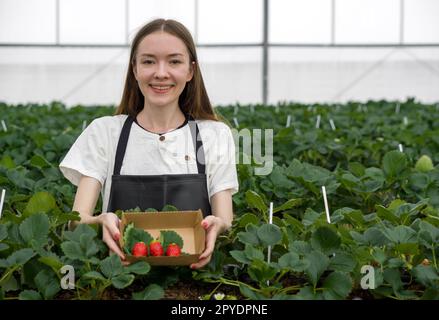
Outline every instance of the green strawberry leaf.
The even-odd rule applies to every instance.
[[[7,265],[10,266],[19,265],[23,265],[27,262],[34,256],[37,254],[30,248],[24,248],[26,249],[21,249],[14,252],[6,259]]]
[[[391,242],[396,243],[416,243],[417,239],[417,235],[415,231],[411,228],[407,226],[402,225],[398,225],[400,226],[389,228],[385,227],[383,232],[384,234]]]
[[[412,273],[417,280],[422,284],[427,287],[433,287],[438,284],[439,277],[437,271],[431,266],[417,265],[416,267],[412,269]]]
[[[305,256],[305,260],[309,261],[308,262],[308,267],[305,271],[315,288],[320,277],[327,268],[329,264],[329,258],[325,255],[322,253],[318,251],[312,251],[312,252],[306,255]]]
[[[161,230],[160,233],[160,241],[162,244],[163,248],[165,252],[169,244],[173,243],[177,244],[182,250],[184,243],[182,238],[179,234],[172,230]]]
[[[167,204],[167,205],[164,206],[161,211],[164,212],[168,212],[179,211],[175,206]]]
[[[92,239],[97,236],[97,234],[95,230],[90,226],[86,224],[79,224],[75,229],[72,233],[72,231],[68,231],[64,232],[64,237],[68,240],[79,243],[81,235],[85,234],[89,235]]]
[[[254,246],[258,246],[261,244],[257,234],[258,228],[253,224],[249,224],[247,225],[246,226],[246,231],[238,232],[237,236],[238,236],[239,241],[245,244],[249,244]]]
[[[300,260],[299,256],[297,253],[293,252],[289,252],[280,257],[278,261],[279,267],[292,270],[296,272],[303,272],[308,266],[307,262],[303,261],[305,260]]]
[[[326,254],[331,253],[338,249],[340,247],[341,241],[340,237],[329,227],[324,226],[319,228],[312,234],[311,243],[312,247],[316,250],[318,250]]]
[[[264,224],[258,228],[257,233],[258,237],[263,244],[267,246],[271,245],[272,246],[276,244],[281,240],[282,236],[282,235],[281,231],[279,227],[273,224]]]
[[[268,298],[263,295],[250,289],[248,286],[241,283],[240,282],[239,287],[240,291],[242,295],[252,300],[264,300]]]
[[[303,199],[299,198],[297,199],[291,199],[286,202],[280,206],[273,209],[273,214],[279,212],[283,211],[299,206],[303,203]]]
[[[102,281],[106,281],[106,278],[100,273],[96,271],[90,271],[86,273],[81,276],[87,279],[97,280]]]
[[[112,254],[100,262],[100,267],[101,271],[104,276],[109,279],[118,276],[123,273],[123,266],[121,261],[119,257],[115,254]]]
[[[38,259],[38,261],[52,268],[52,270],[57,271],[58,271],[63,267],[64,263],[54,254],[53,255],[43,256]]]
[[[57,207],[55,198],[49,193],[47,192],[39,192],[32,196],[27,205],[24,211],[24,216],[29,216],[36,213],[47,213],[53,209]]]
[[[52,299],[61,289],[58,277],[55,274],[52,270],[43,270],[39,272],[35,278],[35,283],[38,289],[38,290],[46,300]]]
[[[257,216],[252,213],[246,213],[241,216],[242,217],[237,218],[239,227],[244,227],[248,225],[248,224],[252,224],[256,225],[259,224],[260,220]]]
[[[259,259],[254,259],[256,260],[253,260],[248,268],[248,273],[251,278],[255,281],[261,283],[265,282],[274,278],[274,277],[278,271],[274,264],[270,264],[264,261]]]
[[[396,150],[395,150],[388,152],[384,155],[383,160],[383,170],[387,177],[391,177],[392,178],[397,177],[397,175],[401,173],[403,170],[407,168],[407,158],[405,154]]]
[[[129,236],[131,231],[134,227],[134,223],[129,223],[129,224],[125,226],[125,228],[123,232],[123,240],[125,247],[124,249],[130,247],[128,246]],[[131,253],[130,250],[126,250],[125,249],[126,253],[130,254]]]
[[[124,210],[124,212],[140,212],[142,211],[140,207],[138,205],[137,207],[130,209]]]
[[[351,279],[347,274],[336,271],[337,272],[333,272],[324,280],[323,285],[324,290],[323,295],[325,298],[330,300],[337,299],[346,299],[353,287],[353,284]]]
[[[143,291],[134,293],[133,294],[132,296],[133,300],[157,300],[162,299],[165,293],[163,289],[163,288],[156,284],[152,284],[147,287]]]
[[[352,272],[356,266],[357,262],[351,254],[345,253],[337,253],[336,255],[331,258],[330,257],[330,262],[328,268],[330,270],[345,272]]]
[[[253,260],[258,259],[262,260],[264,259],[264,255],[262,251],[253,247],[253,246],[247,244],[245,247],[244,253],[249,260]]]
[[[112,284],[115,288],[120,289],[126,288],[127,287],[132,284],[135,278],[135,276],[130,274],[119,274],[111,279]]]
[[[34,290],[23,290],[19,295],[19,300],[43,300],[43,298],[40,293]]]
[[[8,234],[6,225],[2,224],[0,224],[0,241],[1,241],[7,238]]]
[[[262,198],[259,194],[251,190],[248,190],[245,194],[245,196],[247,203],[249,207],[257,209],[260,213],[265,214],[267,214],[267,207]]]
[[[46,214],[37,213],[27,218],[20,224],[19,228],[20,234],[24,241],[29,244],[36,243],[40,245],[44,245],[48,241],[49,227],[49,220]]]
[[[99,250],[95,242],[87,235],[83,235],[82,239],[82,243],[79,243],[71,241],[64,242],[60,245],[65,255],[69,258],[75,260],[75,259],[83,261],[87,261],[93,257]]]
[[[127,273],[132,273],[140,275],[144,275],[148,273],[149,272],[151,268],[149,264],[144,261],[138,261],[138,262],[131,264],[125,267],[124,268],[124,272]]]
[[[244,251],[235,250],[231,250],[233,251],[230,251],[230,255],[237,261],[241,263],[248,264],[252,263],[251,262],[251,261],[247,256]]]

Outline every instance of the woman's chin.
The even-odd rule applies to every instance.
[[[150,100],[148,101],[148,105],[159,108],[164,108],[172,105],[177,102],[177,106],[178,105],[178,101],[167,99],[153,99],[155,100]]]

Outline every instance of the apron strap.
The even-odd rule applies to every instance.
[[[132,124],[134,122],[134,118],[131,116],[129,114],[123,126],[119,139],[117,147],[116,154],[114,169],[113,174],[116,175],[120,175],[120,173],[128,141]],[[198,126],[192,116],[188,115],[189,119],[188,124],[189,124],[194,147],[195,152],[196,156],[196,161],[199,174],[205,174],[205,157],[203,145],[201,138],[199,134],[199,130]]]
[[[120,175],[120,171],[122,166],[122,164],[126,150],[128,140],[130,133],[130,131],[134,118],[129,115],[126,120],[123,126],[119,139],[117,147],[115,162],[113,174],[116,175]]]
[[[199,175],[200,174],[205,174],[205,157],[203,145],[201,137],[198,126],[196,122],[190,114],[188,123],[190,127],[193,143],[196,157],[196,161]]]

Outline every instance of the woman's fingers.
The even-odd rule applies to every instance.
[[[121,262],[123,266],[127,266],[131,264],[131,263],[125,260],[121,259]],[[110,255],[112,254],[116,254],[115,253],[114,251],[110,249],[109,251]]]
[[[117,241],[120,239],[119,222],[119,218],[114,214],[112,214],[108,216],[108,221],[105,225],[110,233],[113,239]]]
[[[107,229],[107,233],[104,229],[104,235],[103,239],[104,241],[107,245],[110,250],[111,251],[115,253],[123,260],[125,260],[125,257],[123,253],[119,247],[118,243],[110,236]]]
[[[205,258],[201,259],[196,263],[190,265],[190,268],[193,269],[198,269],[203,267],[209,263],[211,259],[211,255],[210,255]]]
[[[218,234],[217,228],[213,227],[215,226],[215,220],[211,218],[209,222],[209,217],[204,220],[205,224],[211,224],[207,227],[206,240],[206,245],[205,249],[199,257],[199,261],[191,266],[191,268],[200,268],[207,264],[210,260],[215,247],[216,237],[217,239],[217,232]]]
[[[203,259],[212,254],[215,246],[216,236],[216,232],[212,230],[209,230],[211,231],[207,233],[206,238],[206,247],[202,254],[199,257],[199,259]]]
[[[110,240],[106,242],[109,249],[113,251],[116,254],[123,260],[125,260],[125,256],[124,255],[117,244],[113,241]]]
[[[123,265],[129,265],[129,263],[125,261],[125,256],[120,247],[118,242],[120,238],[119,226],[120,220],[115,214],[111,212],[101,214],[101,222],[103,229],[103,240],[109,248],[110,254],[114,253],[118,255],[122,261]]]
[[[208,216],[202,220],[201,224],[203,228],[207,230],[208,229],[217,222],[216,219],[216,217],[212,215],[210,215]]]

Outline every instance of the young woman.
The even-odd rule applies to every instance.
[[[238,191],[234,141],[229,127],[218,120],[210,103],[203,81],[193,40],[188,30],[179,21],[158,19],[147,24],[139,30],[132,43],[128,70],[122,99],[115,115],[95,119],[77,139],[61,163],[60,169],[66,178],[78,186],[72,210],[80,212],[80,223],[100,223],[103,228],[103,242],[124,261],[125,257],[118,244],[119,234],[119,218],[113,213],[118,210],[155,208],[161,210],[165,204],[175,205],[179,210],[195,210],[202,209],[204,216],[202,227],[206,229],[206,240],[205,249],[197,263],[192,264],[190,268],[201,268],[210,261],[218,235],[230,228],[233,218],[232,195]],[[103,194],[103,206],[101,215],[93,216],[99,193]]]

